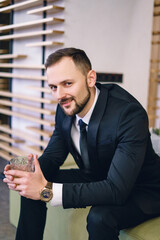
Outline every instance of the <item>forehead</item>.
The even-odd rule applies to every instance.
[[[48,67],[46,71],[47,75],[47,78],[49,83],[55,81],[63,81],[69,79],[75,79],[81,77],[79,76],[83,76],[84,77],[82,73],[78,67],[75,64],[72,59],[73,58],[67,57],[63,57],[61,60],[54,64]]]

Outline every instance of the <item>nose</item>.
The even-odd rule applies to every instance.
[[[58,88],[57,86],[56,95],[57,100],[60,100],[65,97],[65,93],[63,88],[59,86]]]

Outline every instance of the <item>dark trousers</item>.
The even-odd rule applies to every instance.
[[[87,218],[87,228],[89,235],[89,240],[118,240],[119,230],[135,226],[151,218],[156,217],[156,215],[147,215],[136,205],[134,201],[130,198],[123,206],[95,206],[91,208]],[[36,201],[22,197],[21,200],[21,209],[17,232],[16,236],[16,240],[42,240],[45,226],[47,209],[45,203],[40,201]],[[87,175],[82,172],[78,170],[61,170],[53,181],[54,182],[86,182],[93,181],[92,176]],[[62,238],[58,240],[63,240]]]

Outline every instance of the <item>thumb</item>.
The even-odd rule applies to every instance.
[[[40,166],[38,159],[38,155],[34,155],[34,160],[35,172],[39,171],[40,169],[41,171]]]

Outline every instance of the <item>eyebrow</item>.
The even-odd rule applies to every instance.
[[[68,81],[73,81],[73,79],[65,79],[67,80],[63,80],[63,81],[59,83],[62,84]],[[53,87],[52,86],[56,87],[56,85],[52,84],[48,84],[49,87]]]
[[[54,87],[52,86],[56,87],[56,85],[52,84],[48,84],[49,87]]]

